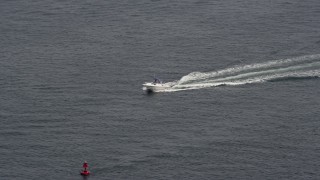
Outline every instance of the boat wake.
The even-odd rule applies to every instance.
[[[296,57],[294,58],[277,60],[254,64],[237,66],[221,70],[209,72],[193,72],[187,75],[182,77],[181,80],[165,83],[171,87],[162,91],[163,92],[172,92],[185,90],[200,89],[204,88],[228,85],[240,85],[254,83],[259,83],[271,81],[279,81],[296,79],[315,78],[320,77],[320,54],[311,55]]]

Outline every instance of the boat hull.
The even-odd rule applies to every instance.
[[[169,86],[164,84],[158,83],[147,83],[143,84],[143,90],[144,90],[148,92],[157,92],[164,91],[169,88],[171,87]]]

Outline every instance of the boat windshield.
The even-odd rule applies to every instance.
[[[162,81],[160,79],[156,78],[154,78],[154,82],[152,83],[162,83]]]

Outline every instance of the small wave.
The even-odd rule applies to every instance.
[[[271,82],[275,82],[288,81],[304,80],[313,80],[319,78],[319,76],[307,76],[305,77],[282,77],[269,80],[267,81]]]

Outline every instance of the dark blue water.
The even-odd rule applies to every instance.
[[[83,161],[87,159],[92,174],[88,179],[94,180],[109,179],[320,179],[320,121],[319,117],[320,93],[319,73],[320,69],[320,0],[241,1],[235,0],[216,1],[200,0],[161,0],[122,1],[114,0],[104,1],[2,0],[0,6],[0,143],[1,180],[39,179],[83,179],[79,174]],[[151,79],[154,74],[168,82],[177,82],[183,77],[181,84],[188,85],[174,92],[147,94],[142,91],[142,83]],[[229,72],[217,79],[214,72]],[[263,67],[270,62],[276,62],[275,66]],[[197,89],[190,90],[193,84],[197,84]]]

